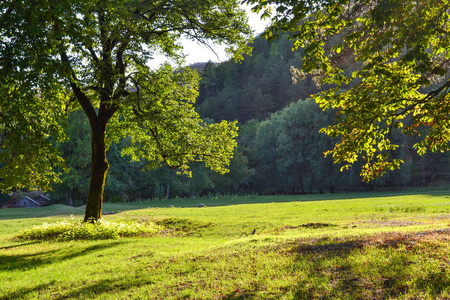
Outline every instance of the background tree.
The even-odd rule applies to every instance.
[[[38,1],[5,0],[0,3],[0,76],[2,80],[0,87],[0,122],[3,126],[1,160],[7,162],[0,171],[2,189],[27,187],[49,187],[49,180],[57,180],[58,174],[53,167],[63,164],[60,156],[49,140],[49,135],[60,141],[64,137],[62,125],[67,110],[81,108],[88,118],[91,131],[91,173],[84,221],[101,219],[104,186],[109,164],[106,158],[106,151],[113,141],[118,141],[123,137],[130,137],[131,144],[123,151],[135,160],[143,157],[157,166],[163,163],[172,168],[180,168],[187,173],[189,161],[203,160],[208,167],[220,172],[225,172],[235,144],[236,129],[234,123],[204,124],[193,109],[198,79],[197,73],[187,70],[176,72],[167,65],[158,70],[151,70],[146,63],[158,52],[179,61],[183,58],[179,39],[184,36],[205,44],[211,41],[229,44],[228,52],[237,59],[250,50],[247,44],[251,35],[244,11],[239,6],[239,1],[227,1],[219,2],[211,0],[193,1],[176,0],[170,1],[124,0],[98,1],[85,0],[67,1],[42,0]]]
[[[268,4],[275,4],[273,23],[265,35],[270,38],[282,31],[290,31],[295,39],[295,47],[303,47],[305,55],[302,69],[293,69],[293,75],[297,78],[312,77],[317,83],[331,87],[314,97],[323,109],[338,109],[336,124],[322,130],[332,137],[341,137],[341,141],[329,152],[336,162],[345,164],[342,168],[347,168],[361,156],[364,161],[361,174],[368,180],[381,176],[386,170],[398,168],[404,160],[392,157],[392,153],[400,149],[398,144],[391,137],[395,129],[400,129],[403,134],[415,134],[422,128],[429,128],[412,147],[421,155],[428,151],[444,151],[449,149],[450,129],[449,82],[448,77],[450,53],[450,23],[449,16],[450,2],[446,0],[432,1],[423,0],[417,1],[384,0],[380,1],[318,0],[309,1],[271,0],[247,0],[246,3],[254,4],[254,11],[265,10],[265,15],[270,16]],[[344,67],[351,64],[359,68],[354,72],[344,72]],[[351,87],[347,92],[340,91],[345,87]]]
[[[239,147],[234,150],[233,158],[230,162],[230,167],[229,165],[230,172],[226,174],[222,175],[216,173],[212,173],[211,177],[214,184],[214,188],[212,191],[216,193],[223,194],[233,194],[240,193],[247,190],[248,185],[251,178],[255,173],[253,169],[249,169],[248,165],[248,161],[247,157],[240,152]]]
[[[277,167],[283,181],[293,193],[312,193],[313,190],[323,192],[324,188],[335,185],[334,167],[330,165],[329,160],[323,157],[323,152],[330,148],[334,142],[331,139],[318,133],[321,128],[328,125],[332,122],[332,115],[329,113],[321,113],[320,109],[317,104],[308,99],[306,100],[300,100],[292,104],[280,112],[280,123],[275,133],[276,137],[277,149],[278,156],[277,161]]]
[[[52,189],[57,198],[52,200],[65,203],[71,206],[83,204],[87,196],[89,185],[89,177],[91,166],[90,128],[89,123],[81,110],[77,110],[69,115],[65,129],[66,134],[69,138],[64,142],[58,142],[57,148],[65,161],[68,171],[62,173],[60,178],[62,182],[58,182],[52,185]]]
[[[258,182],[259,189],[266,193],[274,194],[280,192],[281,178],[279,175],[277,165],[277,160],[278,156],[277,149],[276,131],[280,122],[279,113],[274,113],[269,119],[261,122],[257,129],[255,139],[254,145],[257,150],[257,159],[255,169],[257,173],[255,180]]]

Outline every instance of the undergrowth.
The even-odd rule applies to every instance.
[[[41,225],[37,225],[30,229],[23,230],[15,237],[20,240],[55,240],[59,241],[80,240],[89,240],[116,239],[122,237],[127,237],[143,235],[149,235],[157,233],[162,229],[162,227],[153,223],[150,223],[146,225],[131,221],[114,220],[110,221],[100,220],[92,223],[88,223],[77,220],[65,220],[50,224],[44,223]]]

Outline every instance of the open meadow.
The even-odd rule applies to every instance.
[[[160,200],[119,204],[106,202],[103,209],[105,219],[135,220],[144,223],[154,222],[164,227],[157,235],[107,240],[83,241],[48,241],[18,240],[14,237],[22,230],[33,226],[72,218],[81,219],[85,209],[58,205],[41,208],[0,210],[0,299],[284,299],[450,299],[450,191],[445,189],[426,189],[407,192],[280,196],[257,196]],[[207,207],[196,207],[201,202]]]

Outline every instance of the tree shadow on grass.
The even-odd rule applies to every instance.
[[[34,241],[30,242],[24,243],[13,245],[8,246],[0,247],[0,250],[8,250],[14,248],[30,245],[38,243],[40,243],[40,241]]]
[[[223,296],[224,297],[220,299],[227,300],[248,299],[259,299],[256,293],[251,291],[243,291],[237,290]]]
[[[111,241],[100,243],[102,244],[93,245],[80,249],[75,250],[70,246],[54,250],[44,251],[31,254],[0,254],[0,271],[27,270],[40,267],[60,261],[68,260],[90,254],[95,251],[99,251],[113,247],[116,247],[126,242],[123,241]]]
[[[126,276],[117,278],[111,279],[106,279],[98,281],[85,284],[77,287],[73,287],[65,293],[63,292],[59,295],[53,297],[52,299],[56,300],[69,299],[89,299],[94,298],[106,293],[111,294],[144,286],[154,284],[154,282],[143,279],[132,279]],[[130,295],[129,298],[133,299],[132,295]],[[125,299],[129,299],[126,296]]]
[[[407,268],[411,264],[416,264],[415,259],[419,258],[421,264],[431,260],[431,265],[440,259],[435,257],[436,249],[440,247],[436,242],[448,243],[450,239],[450,233],[448,229],[415,233],[387,233],[365,238],[359,238],[300,240],[293,249],[298,255],[294,267],[303,275],[295,289],[295,299],[333,299],[337,298],[360,299],[385,299],[396,298],[427,291],[428,295],[435,298],[439,298],[441,294],[449,292],[450,282],[450,264],[443,265],[442,269],[430,271],[427,266],[418,265],[422,274],[417,274],[417,266],[412,269]]]
[[[260,300],[258,299],[275,300],[284,299],[279,293],[269,294],[265,294],[263,298],[256,292],[246,290],[248,291],[234,291],[225,295],[220,298],[222,300],[236,300],[247,299]]]
[[[18,291],[15,291],[7,294],[1,295],[0,293],[0,300],[24,299],[27,299],[27,296],[32,293],[35,292],[49,288],[49,287],[54,285],[54,281],[45,284],[41,284],[33,287],[27,288],[23,288]]]
[[[121,297],[113,294],[124,291],[129,291],[140,288],[144,286],[150,286],[156,283],[156,282],[143,278],[134,277],[131,281],[129,277],[123,277],[112,279],[107,279],[88,284],[75,288],[73,288],[67,293],[62,294],[53,298],[54,300],[73,299],[84,299],[97,297],[103,294],[109,294],[114,295],[114,299],[134,299],[132,294]],[[226,300],[249,299],[261,299],[261,297],[255,292],[247,290],[236,290],[220,297],[220,299]],[[192,298],[189,294],[180,294],[176,296],[173,294],[169,295],[177,299],[207,299],[205,298]],[[263,299],[280,299],[278,294],[271,297],[266,295]],[[156,298],[147,298],[150,299],[164,299],[165,297],[163,292]],[[144,299],[139,297],[136,299]],[[141,297],[145,297],[142,294]],[[167,296],[170,294],[165,294]]]

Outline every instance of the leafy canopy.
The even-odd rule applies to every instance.
[[[335,124],[321,130],[332,137],[340,137],[340,141],[329,153],[337,163],[344,163],[343,168],[347,168],[361,156],[364,161],[362,176],[369,180],[379,177],[386,171],[398,168],[403,160],[390,158],[392,152],[398,150],[401,145],[395,144],[390,138],[394,130],[400,130],[405,134],[423,134],[414,147],[420,155],[428,151],[447,151],[450,137],[449,96],[450,23],[449,17],[450,1],[444,0],[431,1],[427,0],[412,1],[394,0],[369,1],[329,0],[295,1],[289,0],[247,0],[246,2],[254,5],[254,11],[263,10],[268,17],[272,8],[272,24],[266,32],[267,38],[274,38],[279,31],[290,31],[296,40],[295,47],[303,47],[305,55],[302,69],[291,68],[295,79],[311,77],[325,90],[313,97],[323,109],[333,109],[337,112]]]
[[[203,160],[214,170],[225,172],[234,147],[237,128],[235,123],[205,124],[194,111],[193,105],[197,92],[198,75],[188,70],[175,70],[166,64],[159,70],[153,70],[146,64],[157,54],[162,54],[180,64],[184,61],[180,37],[186,37],[203,44],[218,43],[227,45],[229,54],[238,60],[251,49],[247,46],[252,37],[245,13],[236,1],[192,0],[149,1],[145,0],[83,0],[65,1],[43,0],[5,0],[0,2],[0,120],[1,127],[0,159],[3,163],[0,173],[0,189],[7,190],[14,188],[48,188],[50,181],[57,181],[59,176],[56,166],[64,166],[64,162],[53,144],[65,139],[64,124],[68,112],[81,108],[87,116],[93,133],[107,132],[107,145],[124,137],[130,138],[131,144],[124,152],[136,160],[142,157],[154,161],[154,165],[166,164],[187,171],[187,162]],[[103,145],[92,142],[93,149]]]
[[[135,162],[143,158],[150,162],[148,168],[156,168],[163,162],[171,168],[178,168],[185,173],[190,174],[188,163],[194,161],[204,161],[206,165],[217,172],[224,173],[228,171],[226,167],[229,163],[233,150],[236,146],[237,127],[235,122],[228,122],[224,121],[208,125],[201,120],[193,105],[198,94],[197,87],[199,78],[197,72],[188,69],[175,74],[168,64],[156,71],[150,72],[141,80],[137,79],[136,93],[130,99],[131,105],[124,105],[115,119],[111,121],[110,133],[111,141],[118,141],[122,138],[129,137],[130,141],[129,145],[122,150],[122,154],[129,155]]]

